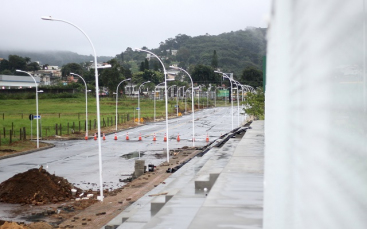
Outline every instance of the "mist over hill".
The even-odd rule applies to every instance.
[[[62,66],[69,63],[80,63],[92,61],[95,59],[92,55],[81,55],[73,52],[67,51],[31,51],[9,50],[0,50],[0,58],[8,59],[8,55],[17,55],[23,57],[29,57],[33,61],[39,61],[41,66],[47,64],[54,66]],[[106,62],[114,57],[102,56],[97,57],[98,62]]]

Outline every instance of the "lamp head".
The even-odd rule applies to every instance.
[[[41,19],[44,20],[53,20],[51,16],[42,16]]]
[[[24,72],[21,70],[17,69],[16,72]]]
[[[134,51],[136,51],[140,52],[142,50],[138,48],[135,48]]]
[[[180,69],[178,67],[171,65],[173,66],[168,66],[171,68],[176,69]]]

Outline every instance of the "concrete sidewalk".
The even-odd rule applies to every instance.
[[[196,157],[168,178],[163,185],[158,186],[121,213],[103,228],[107,229],[140,228],[262,228],[263,198],[264,132],[264,121],[254,121],[244,135],[232,138],[221,147],[211,149],[202,157]],[[167,195],[149,197],[149,195],[167,191]]]

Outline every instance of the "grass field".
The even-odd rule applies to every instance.
[[[39,98],[39,114],[42,118],[39,120],[40,126],[40,137],[44,138],[57,135],[60,136],[77,134],[82,136],[85,135],[85,122],[86,108],[84,95],[80,94],[75,98],[59,98],[55,99]],[[25,128],[26,134],[26,139],[29,140],[32,134],[33,138],[36,138],[36,120],[30,121],[28,116],[31,114],[36,115],[36,99],[6,100],[1,99],[0,102],[0,150],[11,147],[16,142],[21,140],[24,135],[23,131]],[[138,104],[137,98],[119,98],[118,105],[118,125],[121,126],[128,121],[132,123],[138,116],[137,110]],[[101,125],[102,129],[115,127],[116,106],[116,102],[115,98],[100,98],[100,103]],[[153,120],[154,114],[154,104],[153,100],[140,97],[140,104],[141,111],[140,115],[145,121],[149,121]],[[88,99],[88,128],[90,133],[96,132],[96,102],[95,97],[91,96]],[[165,105],[164,100],[156,100],[156,118],[160,118],[165,117]],[[176,98],[169,101],[168,107],[170,115],[176,115]],[[185,113],[185,100],[179,100],[179,112]],[[206,98],[200,98],[200,109],[204,104],[205,108],[207,104]],[[191,101],[187,101],[187,111],[191,112]],[[224,105],[224,102],[217,101],[217,106]],[[214,101],[208,101],[209,106],[214,106]],[[12,133],[11,141],[14,143],[10,144],[10,133]],[[197,99],[194,105],[197,110]],[[31,130],[31,122],[32,124],[32,132]]]

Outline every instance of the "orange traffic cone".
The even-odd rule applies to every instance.
[[[156,141],[156,134],[154,132],[153,141]]]
[[[180,141],[180,137],[178,133],[177,140],[178,143]]]
[[[103,132],[103,140],[106,140],[105,134]]]
[[[97,136],[95,132],[94,136],[94,140],[97,140]]]
[[[88,140],[88,134],[86,132],[85,139],[86,140]]]
[[[139,139],[137,140],[142,141],[141,133],[139,133]]]
[[[165,132],[164,141],[165,143],[167,141],[167,137]]]
[[[115,132],[114,140],[117,140],[117,134]]]
[[[128,131],[126,135],[126,140],[130,140],[129,139]]]
[[[209,137],[207,132],[206,141],[207,142],[209,142]]]

